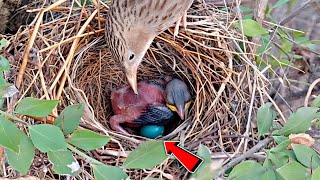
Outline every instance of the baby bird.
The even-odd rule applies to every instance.
[[[137,95],[128,85],[111,93],[111,103],[114,114],[109,121],[112,129],[127,135],[130,134],[119,124],[124,124],[130,127],[141,127],[147,125],[163,125],[168,123],[173,117],[173,112],[177,112],[181,119],[184,119],[185,112],[189,107],[191,103],[191,96],[187,85],[181,80],[176,78],[166,77],[167,78],[147,80],[140,81],[137,85],[138,94]]]
[[[179,22],[182,16],[186,14],[187,8],[188,10],[194,0],[113,0],[109,7],[106,31],[106,42],[109,47],[111,54],[115,61],[117,61],[125,73],[129,84],[135,93],[138,94],[137,85],[137,70],[147,50],[155,37],[162,32],[172,26],[175,22]]]

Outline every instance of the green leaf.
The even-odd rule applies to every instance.
[[[102,135],[89,130],[76,130],[68,140],[67,138],[67,142],[72,144],[86,151],[89,151],[95,149],[100,148],[105,145],[109,142],[111,138],[107,136]]]
[[[297,30],[293,32],[293,36],[295,39],[305,35],[306,33],[302,31],[297,31]]]
[[[278,135],[283,135],[287,136],[291,134],[303,133],[309,129],[311,125],[311,121],[313,120],[316,115],[318,108],[310,107],[301,107],[295,112],[291,114],[287,122],[282,129],[277,132]]]
[[[0,85],[3,85],[7,83],[5,79],[4,78],[3,72],[0,72]]]
[[[272,9],[274,9],[282,6],[288,3],[290,1],[288,0],[278,0],[272,7]]]
[[[249,13],[251,14],[244,15],[242,19],[246,20],[247,19],[252,19],[253,17],[253,13]]]
[[[258,130],[259,136],[261,136],[268,133],[272,124],[273,120],[275,119],[276,115],[275,110],[274,112],[271,108],[272,104],[270,103],[266,103],[258,109],[257,116],[257,120]]]
[[[273,67],[286,67],[290,65],[293,65],[292,62],[287,59],[283,58],[285,59],[280,59],[274,55],[270,53],[266,53],[266,55],[271,59],[267,60],[269,61],[265,63],[268,65],[271,65]],[[289,49],[291,50],[291,46]]]
[[[114,166],[100,165],[92,165],[93,169],[94,176],[96,180],[123,180],[127,179],[128,176],[127,175],[123,170],[119,168]]]
[[[20,131],[13,122],[10,121],[1,116],[0,117],[0,145],[5,147],[13,151],[18,153],[19,151],[19,145],[21,140]]]
[[[271,8],[268,4],[265,11],[266,17],[269,17],[272,9]]]
[[[294,161],[292,160],[296,161],[297,161],[297,159],[295,153],[291,150],[285,150],[284,153],[288,156],[289,160],[290,161]]]
[[[253,178],[251,177],[261,177],[265,172],[266,171],[264,167],[260,164],[254,161],[250,160],[242,162],[234,167],[229,176],[228,179],[236,180],[251,179]]]
[[[280,144],[285,141],[289,139],[288,137],[282,136],[273,136],[274,139],[277,144]]]
[[[292,45],[291,41],[290,41],[286,39],[282,39],[281,41],[282,45],[282,49],[286,52],[290,52],[292,48],[293,45]],[[283,54],[280,54],[280,56],[281,58]],[[282,51],[281,53],[283,53]]]
[[[287,150],[288,146],[291,142],[290,139],[288,139],[282,142],[278,145],[277,146],[270,149],[270,152],[282,152],[286,150]]]
[[[247,36],[252,37],[261,35],[266,34],[268,34],[268,31],[262,27],[255,21],[251,19],[246,19],[242,21],[243,31],[243,33]],[[236,27],[241,30],[241,27],[239,22],[235,24]]]
[[[247,12],[253,12],[253,9],[252,8],[243,6],[239,6],[240,12],[244,13]]]
[[[315,107],[319,108],[320,106],[320,95],[319,95],[312,101],[310,106],[313,107]]]
[[[269,34],[265,34],[261,36],[260,45],[261,46],[257,48],[257,53],[255,54],[259,55],[265,53],[267,50],[271,48],[271,44],[273,43],[270,43],[271,39],[270,35]],[[259,57],[261,56],[257,56]]]
[[[268,169],[268,170],[263,173],[265,174],[262,174],[261,178],[258,179],[263,180],[277,180],[275,172],[273,169]]]
[[[265,158],[263,165],[263,167],[265,167],[267,169],[272,168],[272,164],[270,159],[269,158]]]
[[[311,180],[319,180],[320,178],[320,167],[317,168],[313,171]]]
[[[295,43],[296,42],[300,44],[307,44],[311,43],[311,40],[309,38],[305,37],[299,37],[295,39]]]
[[[20,103],[17,106],[15,110],[15,112],[19,114],[37,117],[44,117],[48,115],[57,105],[59,101],[55,100],[42,100],[30,97],[28,97],[23,99],[22,99]]]
[[[204,161],[203,162],[198,169],[192,176],[194,178],[198,180],[211,180],[213,176],[214,178],[215,173],[213,169],[211,167],[212,163],[211,154],[210,150],[205,146],[201,144],[200,145],[198,149],[197,155],[201,157]]]
[[[265,173],[262,175],[261,179],[264,180],[276,180],[276,175],[274,170],[273,169],[272,165],[271,160],[270,161],[267,157],[264,162],[263,167],[267,168],[266,169]]]
[[[0,98],[0,109],[3,110],[3,105],[5,101],[5,99],[4,98]]]
[[[63,132],[65,135],[68,134],[72,133],[79,125],[81,117],[83,114],[84,108],[84,104],[74,104],[76,105],[71,105],[67,107],[62,111],[60,115],[54,122],[55,125],[59,127]]]
[[[123,165],[126,169],[132,168],[143,169],[149,169],[154,167],[157,165],[161,164],[167,157],[164,146],[163,141],[147,141],[138,146],[133,152],[131,152],[125,161]]]
[[[53,165],[52,169],[57,173],[60,174],[74,176],[80,173],[81,169],[79,164],[77,160],[73,157],[72,152],[68,150],[59,150],[57,151],[48,151],[48,158]]]
[[[31,139],[37,149],[38,149],[42,152],[48,152],[49,150],[54,151],[61,150],[65,150],[67,149],[67,145],[64,139],[63,133],[61,131],[58,127],[52,125],[46,124],[40,124],[42,125],[37,125],[29,126],[29,131]]]
[[[7,40],[4,38],[3,37],[0,41],[0,50],[1,50],[6,47]]]
[[[268,153],[268,157],[276,167],[281,167],[287,163],[289,158],[286,153],[282,152],[273,152],[269,151]]]
[[[10,64],[8,60],[4,56],[0,55],[0,69],[3,71],[7,72],[10,68]]]
[[[22,174],[24,175],[27,174],[28,171],[33,161],[35,153],[35,148],[30,139],[26,134],[21,131],[19,131],[19,135],[21,136],[21,140],[19,146],[19,150],[17,153],[9,149],[5,148],[5,151],[9,165],[14,169],[18,171]]]
[[[84,1],[85,3],[85,0],[80,0],[80,2],[81,6],[92,6],[93,5],[92,0],[87,0],[85,5]],[[74,7],[80,7],[77,3],[74,3]]]
[[[298,161],[305,166],[309,168],[315,169],[315,168],[319,167],[320,163],[320,159],[318,154],[315,151],[308,147],[304,145],[296,144],[292,144],[293,150],[295,154]]]
[[[289,180],[299,180],[310,179],[310,174],[308,170],[309,169],[307,169],[299,163],[295,161],[293,161],[286,164],[282,167],[276,170],[284,179]]]
[[[291,63],[289,60],[285,59],[279,59],[279,60],[277,59],[275,60],[270,60],[268,63],[268,65],[271,65],[273,67],[288,67]]]
[[[17,88],[13,85],[9,83],[4,83],[0,85],[0,98],[4,98],[11,97],[17,93],[19,92]]]

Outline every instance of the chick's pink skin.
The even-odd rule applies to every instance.
[[[129,135],[130,134],[119,125],[124,123],[128,126],[133,127],[138,127],[138,124],[133,123],[134,120],[139,118],[141,114],[145,112],[148,107],[156,105],[165,103],[165,93],[163,89],[153,84],[145,82],[146,81],[142,81],[138,83],[138,95],[128,86],[121,88],[116,91],[112,92],[111,96],[111,100],[113,111],[115,115],[111,117],[110,122],[112,129],[125,134]],[[156,81],[162,84],[166,83],[163,79],[158,79],[154,81]]]

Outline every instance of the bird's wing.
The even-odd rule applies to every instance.
[[[141,114],[141,116],[137,119],[132,122],[136,124],[147,125],[162,125],[168,123],[174,116],[173,112],[164,105],[159,105],[155,106],[152,106],[148,108],[146,112]]]

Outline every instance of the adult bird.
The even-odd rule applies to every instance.
[[[111,128],[116,131],[120,132],[124,134],[130,134],[120,126],[122,124],[131,127],[139,127],[147,125],[163,125],[169,122],[173,116],[172,112],[177,112],[181,119],[184,119],[185,111],[189,108],[191,101],[191,96],[187,85],[181,80],[176,78],[166,77],[167,78],[147,80],[140,81],[137,85],[138,95],[136,95],[132,89],[128,86],[123,87],[111,93],[111,102],[114,115],[111,117],[110,122]]]
[[[113,0],[109,7],[106,31],[106,40],[113,58],[121,65],[123,70],[126,75],[129,84],[136,94],[138,93],[137,88],[137,70],[147,50],[155,37],[162,32],[167,29],[175,23],[179,24],[183,15],[185,17],[186,12],[192,4],[193,0]]]

